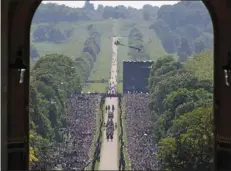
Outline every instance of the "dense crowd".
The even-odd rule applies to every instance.
[[[67,144],[69,144],[69,148],[64,157],[65,157],[62,163],[67,163],[65,164],[70,166],[64,169],[83,169],[91,159],[89,157],[89,153],[93,142],[95,129],[96,127],[96,120],[97,106],[100,102],[100,96],[98,95],[94,95],[90,94],[88,95],[76,95],[71,98],[70,101],[69,109],[70,109],[68,117],[69,121],[68,128],[69,135],[70,135],[67,140]]]
[[[157,168],[157,160],[155,159],[156,151],[155,145],[153,141],[152,134],[153,136],[152,131],[153,124],[151,116],[151,113],[148,106],[149,106],[149,96],[150,95],[141,93],[137,94],[133,93],[135,94],[126,94],[123,98],[125,102],[126,112],[126,134],[128,139],[128,143],[127,148],[126,146],[128,156],[130,160],[132,170],[156,170]]]
[[[79,94],[77,95],[73,95],[69,102],[67,116],[67,127],[59,129],[59,131],[64,141],[54,145],[54,149],[50,153],[48,158],[53,161],[49,162],[49,166],[45,166],[43,167],[39,166],[40,170],[42,168],[46,169],[48,168],[54,170],[60,169],[67,170],[84,170],[87,165],[91,163],[90,154],[94,138],[95,129],[96,127],[96,123],[97,105],[99,105],[101,96],[98,94]]]

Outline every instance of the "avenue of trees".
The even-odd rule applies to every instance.
[[[148,60],[150,59],[149,55],[145,52],[143,41],[143,36],[140,30],[136,28],[132,28],[128,37],[128,42],[129,46],[137,48],[140,48],[141,50],[142,51],[138,51],[138,50],[133,48],[129,48],[128,54],[132,60]]]
[[[202,2],[194,2],[186,1],[180,2],[174,5],[166,5],[159,7],[154,7],[150,5],[144,5],[141,10],[121,5],[115,7],[99,5],[96,9],[88,0],[82,8],[73,8],[62,5],[50,4],[52,3],[44,4],[42,3],[38,9],[33,19],[33,24],[39,24],[43,23],[42,25],[38,25],[33,32],[33,42],[45,42],[62,43],[68,40],[73,35],[73,30],[70,24],[74,22],[91,21],[99,21],[111,19],[123,19],[136,21],[145,20],[151,24],[149,28],[155,32],[161,41],[163,47],[167,53],[174,54],[176,53],[180,58],[181,61],[185,61],[187,57],[201,52],[205,49],[211,49],[213,46],[213,32],[212,23],[208,11]],[[56,23],[64,22],[70,25],[70,29],[62,29],[55,27]]]
[[[81,56],[76,58],[76,62],[78,66],[80,69],[80,75],[82,76],[82,80],[87,80],[90,75],[91,71],[100,51],[101,34],[100,36],[100,34],[92,24],[91,24],[86,27],[87,31],[88,29],[89,37],[85,42],[83,50]]]
[[[67,22],[86,21],[90,21],[108,19],[112,18],[115,19],[141,19],[150,20],[155,18],[157,13],[158,7],[154,7],[150,5],[144,5],[143,9],[141,10],[132,7],[128,7],[128,8],[122,5],[115,7],[99,5],[96,9],[89,1],[86,1],[84,7],[82,8],[73,8],[63,5],[49,4],[51,3],[45,4],[41,4],[34,17],[33,20],[34,23],[49,22],[53,23],[58,22],[64,21]]]
[[[44,4],[42,3],[38,9],[33,19],[33,24],[38,24],[33,32],[33,37],[32,41],[37,42],[45,42],[62,43],[68,40],[72,35],[74,33],[70,23],[86,21],[99,21],[113,19],[120,19],[136,21],[144,20],[150,23],[150,27],[149,28],[155,32],[161,41],[163,47],[167,53],[179,55],[181,61],[185,61],[187,57],[201,52],[205,49],[209,49],[213,48],[213,32],[212,23],[208,11],[202,2],[194,2],[186,1],[180,2],[174,5],[166,5],[159,7],[154,7],[150,5],[144,5],[142,9],[137,9],[120,5],[115,7],[99,5],[96,9],[88,0],[82,8],[73,8],[62,5],[50,4],[52,3]],[[62,29],[54,26],[60,22],[64,22],[68,25],[70,25],[70,29]]]
[[[150,76],[149,82],[149,86],[151,98],[150,107],[152,113],[154,125],[154,137],[155,141],[158,145],[158,152],[157,156],[159,159],[161,169],[168,169],[172,170],[179,169],[184,169],[188,170],[193,169],[211,170],[212,162],[212,144],[213,139],[212,130],[212,101],[213,93],[212,66],[212,52],[203,52],[193,58],[184,64],[175,60],[172,56],[168,56],[158,59],[153,65]],[[211,67],[207,67],[206,72],[203,68],[201,61],[206,61]]]

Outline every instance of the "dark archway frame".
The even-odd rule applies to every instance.
[[[1,38],[5,44],[2,50],[3,57],[2,58],[2,99],[5,100],[2,104],[2,139],[6,142],[1,144],[2,148],[2,170],[28,170],[29,152],[29,124],[29,71],[26,72],[23,84],[19,84],[19,73],[16,69],[9,67],[10,64],[14,64],[16,57],[20,58],[29,69],[30,65],[30,28],[32,19],[35,12],[42,0],[3,0],[2,3],[4,28],[3,26],[2,31],[5,35]],[[231,156],[228,151],[231,149],[231,125],[229,121],[231,121],[231,88],[226,86],[225,83],[224,72],[222,68],[228,61],[228,54],[231,50],[230,39],[231,41],[231,20],[229,2],[231,0],[204,0],[203,2],[207,8],[210,14],[213,23],[214,33],[214,100],[214,134],[215,138],[214,147],[214,170],[231,169],[231,163],[230,165]],[[21,51],[21,55],[17,54]]]

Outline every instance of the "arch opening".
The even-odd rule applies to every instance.
[[[195,130],[198,123],[191,128],[182,129],[188,126],[184,117],[193,117],[191,122],[198,122],[204,126],[203,124],[208,124],[205,131],[211,131],[209,133],[212,133],[211,123],[207,122],[210,115],[212,113],[213,73],[206,73],[206,76],[201,73],[208,71],[208,68],[202,69],[203,67],[199,65],[200,62],[208,63],[211,59],[211,55],[213,60],[213,50],[203,52],[206,46],[213,47],[213,30],[211,21],[207,29],[211,29],[210,31],[207,30],[203,35],[191,24],[183,27],[189,27],[185,30],[191,30],[191,34],[199,39],[193,39],[194,45],[189,45],[189,40],[191,38],[192,43],[192,35],[189,36],[190,38],[186,38],[183,36],[188,34],[176,27],[179,27],[177,23],[171,23],[168,22],[173,21],[168,17],[171,17],[166,14],[171,13],[172,7],[161,7],[158,9],[159,14],[151,14],[156,15],[160,18],[151,23],[150,26],[142,31],[143,28],[141,26],[138,26],[135,29],[132,23],[125,27],[133,27],[134,29],[133,32],[127,33],[129,38],[123,38],[127,35],[121,35],[116,37],[124,37],[119,39],[128,39],[127,44],[121,41],[118,41],[121,46],[128,45],[136,48],[133,48],[133,53],[131,49],[129,56],[135,56],[135,54],[139,52],[140,45],[148,53],[152,50],[153,44],[154,41],[146,38],[143,34],[148,30],[150,34],[154,34],[159,42],[153,45],[161,46],[159,49],[153,49],[164,52],[158,52],[163,55],[155,54],[155,52],[152,52],[149,58],[143,54],[142,58],[140,56],[137,56],[131,60],[142,60],[140,62],[132,62],[137,64],[131,64],[131,61],[127,61],[127,63],[130,63],[130,70],[134,69],[134,71],[142,68],[143,62],[144,60],[152,60],[154,61],[151,68],[149,71],[151,75],[148,84],[150,85],[148,91],[150,95],[147,95],[144,89],[140,89],[134,90],[140,93],[138,95],[134,95],[133,89],[129,88],[129,85],[138,84],[139,81],[137,83],[132,83],[127,81],[128,89],[129,91],[122,91],[118,88],[119,94],[116,95],[118,97],[118,104],[117,105],[121,107],[121,120],[118,119],[118,124],[121,122],[120,128],[117,131],[123,132],[123,136],[119,144],[125,143],[125,147],[129,145],[126,143],[133,142],[130,136],[130,139],[126,137],[133,133],[130,132],[135,131],[134,125],[129,125],[129,121],[123,121],[125,116],[124,108],[128,115],[127,117],[132,117],[132,113],[136,112],[134,111],[135,107],[132,106],[139,106],[137,110],[149,112],[152,117],[149,117],[150,120],[156,119],[155,124],[159,124],[159,129],[161,129],[162,126],[166,126],[163,130],[155,130],[156,135],[155,139],[159,140],[156,143],[158,147],[156,147],[156,150],[152,150],[150,154],[154,155],[157,151],[160,158],[164,160],[164,163],[153,163],[151,165],[131,164],[133,167],[150,169],[159,164],[163,165],[163,167],[173,167],[169,166],[167,159],[173,155],[167,155],[167,153],[174,153],[174,149],[170,149],[171,146],[175,147],[175,151],[180,151],[179,148],[183,151],[187,151],[187,148],[192,148],[196,143],[202,144],[203,147],[207,143],[208,144],[208,138],[211,138],[211,143],[213,136],[209,134],[206,135],[207,137],[201,142],[196,142],[194,138],[204,139],[204,134],[199,134],[199,131],[194,133],[190,132],[191,129]],[[90,95],[87,93],[90,92],[87,88],[83,95],[76,95],[81,93],[80,89],[82,85],[78,86],[75,85],[81,83],[84,80],[86,83],[88,80],[90,85],[99,84],[100,88],[97,89],[102,89],[102,84],[107,84],[107,78],[102,78],[98,80],[91,79],[90,81],[80,75],[84,73],[79,74],[80,72],[79,68],[84,69],[87,65],[89,68],[93,68],[93,71],[87,70],[86,77],[89,77],[87,74],[92,74],[94,79],[97,75],[94,75],[94,65],[88,64],[87,61],[85,60],[88,56],[84,56],[86,58],[74,60],[69,50],[62,54],[61,46],[63,42],[68,41],[68,31],[70,31],[69,40],[74,37],[70,30],[64,28],[60,29],[67,26],[59,26],[60,28],[57,29],[56,25],[59,25],[58,18],[47,27],[39,20],[35,13],[34,19],[37,22],[34,28],[32,23],[31,29],[33,34],[36,32],[37,37],[33,40],[37,43],[31,48],[31,54],[40,51],[41,55],[46,57],[40,59],[35,59],[31,64],[31,89],[33,88],[33,92],[31,91],[31,95],[33,94],[31,101],[38,102],[39,100],[40,106],[34,106],[37,107],[37,115],[35,111],[33,120],[37,122],[43,119],[43,124],[50,121],[50,128],[46,125],[42,128],[50,131],[45,131],[42,132],[47,133],[51,131],[49,136],[42,134],[40,128],[36,128],[38,125],[31,124],[31,129],[33,126],[34,132],[31,132],[31,140],[34,139],[31,147],[34,145],[38,131],[40,135],[47,136],[46,140],[40,139],[41,142],[55,138],[59,139],[61,130],[65,124],[71,124],[66,120],[65,114],[76,109],[67,107],[81,101],[83,102],[85,97],[96,100],[95,95]],[[142,144],[146,141],[151,141],[144,138],[153,134],[153,130],[151,122],[149,126],[142,129],[142,131],[136,130],[136,135],[142,138]],[[170,84],[167,82],[166,76],[178,85],[182,84],[183,86],[174,88],[170,87],[164,87],[171,90],[170,92],[164,90],[161,90],[162,86]],[[47,142],[46,148],[48,147],[55,147],[53,151],[64,150],[68,143],[58,147],[57,142],[55,144],[49,144],[50,142]],[[60,115],[60,121],[62,126],[56,129],[51,126],[59,121],[51,121],[56,115]],[[125,159],[121,160],[121,163],[125,162],[127,165],[127,168],[130,164],[126,163],[130,154],[130,159],[132,155],[132,152],[126,155],[124,149],[120,153]],[[132,73],[128,73],[128,77],[126,77],[126,73],[121,74],[121,79],[117,79],[118,84],[120,87],[119,82],[123,82],[125,84],[124,76],[128,81],[128,78]],[[47,113],[46,119],[45,116],[39,116],[42,117],[38,119],[39,110],[48,110],[48,107],[50,111],[46,111]],[[88,165],[91,166],[93,159],[90,159],[81,163],[80,161],[79,165]],[[94,36],[97,31],[94,30],[94,24],[89,24],[85,29],[93,30]],[[103,103],[105,99],[105,89],[99,93],[103,96],[98,104],[100,106],[100,102]],[[139,41],[139,43],[134,45],[131,42],[140,37],[145,40]],[[149,111],[145,111],[141,102],[141,101],[147,103],[147,107]],[[51,50],[49,48],[52,48],[51,41],[53,43],[55,42],[57,50]],[[82,104],[90,110],[89,103],[93,103],[93,102],[87,102]],[[169,54],[174,57],[168,56],[157,60],[157,56],[165,56]],[[202,101],[207,101],[207,104],[203,102],[198,102],[202,104],[198,104],[191,101],[200,101],[202,97]],[[105,112],[105,108],[101,106],[98,110],[103,113]],[[76,133],[70,132],[64,134],[67,134],[65,138],[71,138],[67,136],[72,135]],[[84,133],[84,136],[90,136],[94,131]],[[86,152],[76,152],[88,158],[91,158],[86,156]],[[61,54],[50,54],[46,55],[47,52],[52,53],[59,51]],[[74,150],[66,153],[73,153],[68,155],[77,155]],[[187,81],[184,80],[179,84],[179,81],[181,78],[188,78]],[[66,165],[58,164],[57,168],[66,167]],[[206,149],[212,155],[212,147]],[[114,24],[113,17],[107,17],[106,20],[112,20]],[[184,162],[189,160],[196,161],[196,158],[193,159],[184,159]],[[149,97],[145,97],[153,95],[150,102],[147,100]],[[43,166],[47,165],[48,161],[43,161]],[[142,14],[142,17],[148,17],[149,14]],[[213,69],[213,63],[209,64],[210,69]],[[74,146],[76,142],[71,142],[70,146]],[[188,162],[188,167],[192,167],[192,163]],[[44,20],[49,20],[49,16],[44,17]],[[169,35],[165,37],[162,35],[167,32]],[[180,60],[175,59],[175,56],[180,56]],[[157,86],[160,90],[155,91],[154,88]],[[207,163],[204,161],[211,169],[211,163]],[[185,142],[186,138],[191,140],[190,142]],[[126,61],[120,61],[125,66]],[[170,73],[168,70],[173,70],[175,73]],[[55,99],[45,96],[55,96]],[[30,149],[32,155],[35,149]],[[133,100],[138,99],[140,101],[138,103]],[[207,31],[211,33],[210,35],[206,35]],[[173,151],[165,151],[163,149],[173,150]],[[129,130],[129,128],[127,127],[134,128],[134,130]],[[98,129],[97,135],[102,130]],[[125,52],[113,52],[119,54]],[[139,114],[135,117],[143,117]],[[97,150],[94,148],[94,156]],[[125,94],[124,97],[121,97],[123,92]],[[86,41],[81,41],[87,44],[87,38]],[[70,83],[69,80],[76,80]],[[210,42],[210,45],[206,44],[206,42]],[[192,56],[192,60],[187,57]],[[99,72],[97,74],[104,74],[102,72]],[[187,8],[193,8],[193,5]],[[111,31],[114,37],[116,35]],[[78,54],[76,56],[81,56],[82,54]],[[141,122],[147,122],[148,120],[145,120]],[[199,166],[205,169],[205,166]],[[78,32],[84,31],[79,29]],[[113,47],[118,45],[112,44]],[[85,47],[82,46],[83,52]],[[45,7],[47,4],[43,5],[45,10]],[[195,88],[192,84],[196,84]],[[140,85],[140,87],[144,87],[144,85]],[[51,135],[54,135],[58,137],[53,137]],[[81,121],[76,121],[77,124]],[[62,152],[65,157],[65,152]],[[90,5],[88,10],[92,7]],[[134,74],[136,77],[138,73]],[[71,42],[74,44],[76,41]],[[51,118],[48,117],[52,114]],[[177,154],[179,156],[181,155],[180,153]],[[41,36],[43,33],[45,36]],[[112,37],[110,35],[106,37]],[[212,42],[211,42],[211,36],[212,36]],[[139,148],[143,146],[139,145]],[[138,151],[135,154],[138,155]],[[155,94],[156,98],[153,97]],[[179,8],[184,8],[181,6]],[[108,14],[109,16],[113,14]],[[141,30],[141,35],[140,35],[140,30]],[[180,35],[181,37],[176,37]],[[54,40],[58,38],[59,40]],[[181,51],[179,49],[184,49]],[[78,66],[76,67],[76,62]],[[101,64],[101,66],[106,64]],[[138,64],[139,66],[134,66]],[[142,75],[140,77],[145,77]],[[115,94],[112,92],[110,94]],[[64,114],[64,119],[62,115]],[[135,122],[130,120],[130,122]],[[132,149],[127,149],[132,151]],[[40,159],[45,157],[40,157]],[[187,3],[190,5],[190,2]],[[158,29],[161,26],[161,29]],[[169,78],[168,75],[171,75]],[[178,77],[179,74],[181,77]],[[76,94],[73,94],[74,91]],[[68,104],[65,102],[68,101]],[[161,135],[164,132],[164,135]],[[122,146],[119,148],[122,149]],[[123,33],[124,30],[121,31]],[[178,166],[181,167],[180,164]]]

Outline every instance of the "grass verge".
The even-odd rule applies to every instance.
[[[126,110],[125,103],[122,99],[122,105],[121,103],[122,107],[122,116],[123,132],[124,147],[123,151],[124,149],[123,154],[124,152],[124,157],[126,165],[125,171],[126,170],[131,170],[131,165],[127,152],[128,141],[126,133]]]
[[[96,127],[94,135],[94,139],[92,145],[89,156],[90,156],[91,160],[95,157],[94,156],[96,150],[97,140],[99,136],[100,132],[100,128],[102,132],[102,129],[104,128],[100,127],[101,122],[104,120],[104,106],[103,109],[103,113],[100,108],[100,103],[97,108],[96,117]],[[98,170],[99,166],[99,162],[98,159],[95,165],[94,170]],[[91,164],[84,170],[91,170],[92,164]],[[100,140],[100,141],[102,147],[102,137]]]
[[[104,127],[102,125],[101,129],[101,133],[102,133],[100,141],[101,147],[103,146],[103,142],[104,136],[103,132],[104,130],[103,131]],[[101,118],[100,123],[101,121],[104,122],[105,107],[105,103],[103,106],[103,110],[101,111],[102,113],[101,114]],[[95,170],[99,170],[99,166],[100,162],[98,159],[95,165]]]
[[[119,155],[118,160],[118,165],[119,167],[120,157],[120,145],[121,147],[120,140],[121,131],[120,122],[120,108],[118,103],[117,108],[117,128],[116,132],[117,130],[118,142],[118,157]]]

